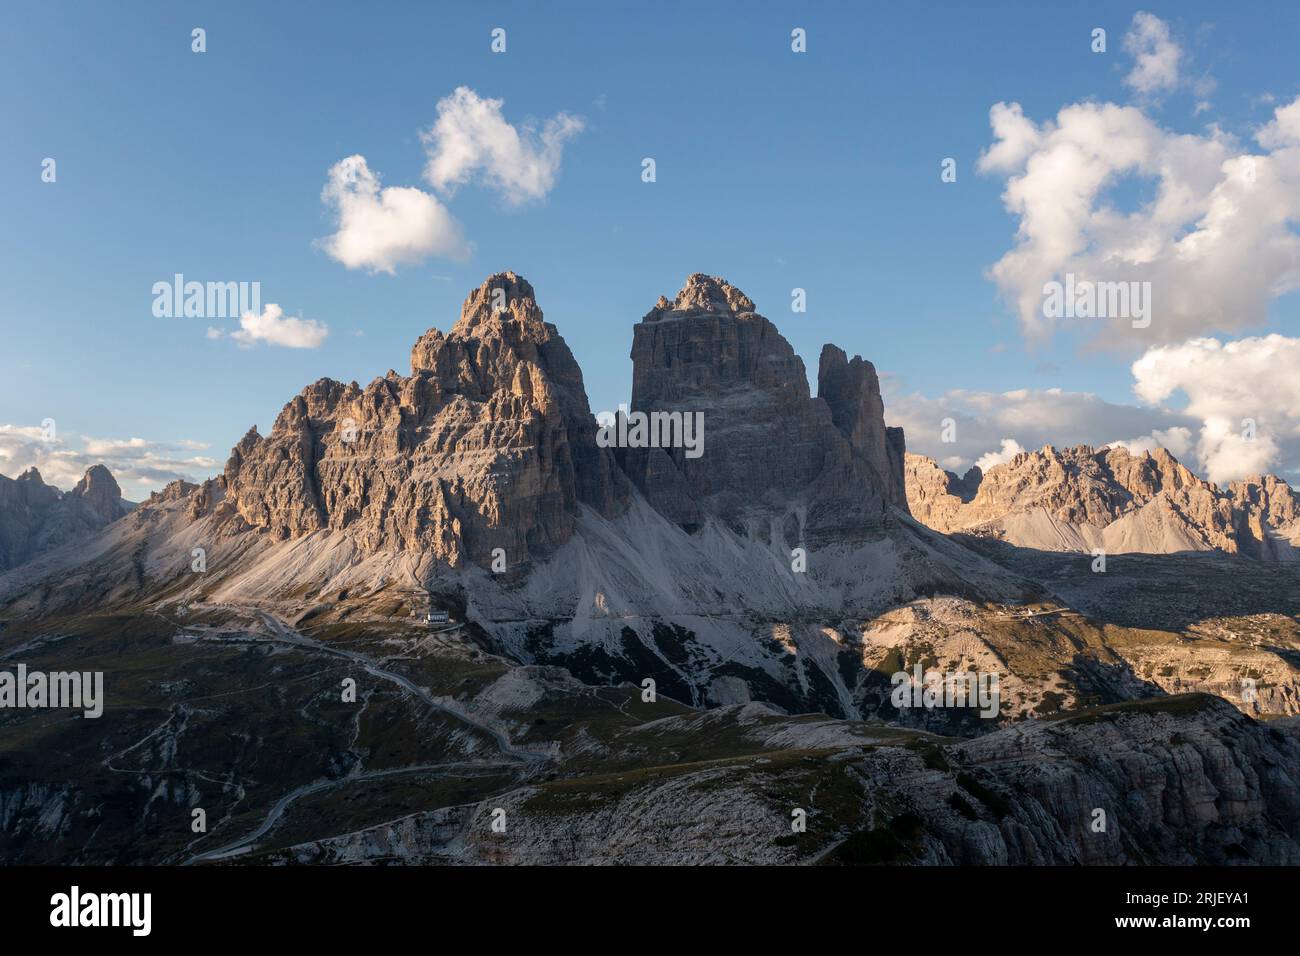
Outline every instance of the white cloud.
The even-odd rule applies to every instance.
[[[283,316],[283,311],[279,305],[271,303],[266,305],[261,314],[246,311],[240,318],[240,329],[231,333],[231,337],[242,347],[251,347],[260,342],[292,348],[315,348],[321,345],[328,334],[328,327],[314,320]]]
[[[470,253],[460,225],[436,197],[416,187],[381,187],[379,175],[370,170],[364,156],[354,155],[341,160],[330,169],[321,200],[334,209],[338,228],[334,234],[317,242],[329,255],[350,269],[363,268],[373,273],[382,272],[394,275],[397,266],[415,264],[433,255],[463,260]]]
[[[44,441],[42,428],[0,425],[0,473],[14,478],[30,467],[37,467],[45,482],[65,490],[72,489],[91,465],[104,464],[111,471],[128,500],[139,500],[177,478],[197,482],[219,470],[219,462],[201,453],[207,446],[193,441],[159,442],[136,437],[128,439],[103,439],[72,435],[72,443],[62,435],[55,441]]]
[[[459,186],[478,176],[484,184],[500,193],[508,203],[517,204],[544,198],[554,186],[558,176],[565,142],[584,129],[583,118],[561,113],[547,120],[539,131],[529,124],[516,129],[502,115],[503,100],[484,98],[468,87],[460,87],[438,103],[438,116],[432,127],[421,135],[428,157],[424,178],[436,189],[449,195]]]
[[[1256,138],[1260,145],[1267,149],[1279,149],[1300,146],[1300,97],[1289,104],[1275,109],[1274,119],[1257,131]]]
[[[1051,129],[1046,123],[1042,132],[1032,120],[1025,117],[1020,103],[999,102],[990,109],[990,125],[993,131],[995,142],[982,153],[979,162],[979,170],[991,172],[1011,172],[1023,167],[1028,157],[1039,150],[1045,132]]]
[[[1026,449],[1013,439],[1003,438],[1000,450],[996,452],[989,452],[980,457],[975,464],[983,472],[987,472],[989,468],[1009,462],[1017,455],[1024,453]]]
[[[1180,65],[1183,59],[1183,51],[1172,38],[1167,23],[1147,12],[1137,12],[1134,17],[1132,24],[1123,41],[1124,49],[1134,57],[1135,64],[1123,81],[1141,95],[1150,95],[1170,91],[1178,87]]]
[[[1231,331],[1263,323],[1271,300],[1300,285],[1300,239],[1293,229],[1300,215],[1300,101],[1278,108],[1275,119],[1256,134],[1266,153],[1254,154],[1213,126],[1202,135],[1178,134],[1160,127],[1136,107],[1091,103],[1067,105],[1052,119],[1037,125],[1025,118],[1018,104],[997,103],[989,113],[995,141],[979,159],[980,171],[1005,176],[1004,205],[1018,220],[1015,245],[989,270],[1004,296],[1014,305],[1027,338],[1048,339],[1063,320],[1044,316],[1044,285],[1067,275],[1099,282],[1151,282],[1150,327],[1136,330],[1124,316],[1094,327],[1100,344],[1116,348],[1170,343],[1217,331]],[[1153,187],[1151,198],[1130,212],[1118,208],[1113,189],[1133,183]]]
[[[1158,448],[1162,448],[1168,451],[1176,458],[1188,465],[1193,459],[1189,458],[1194,448],[1194,439],[1191,429],[1181,426],[1174,426],[1166,430],[1155,429],[1149,434],[1130,439],[1111,442],[1111,446],[1123,447],[1134,455],[1152,452]]]
[[[1300,467],[1300,356],[1300,339],[1274,334],[1225,342],[1212,338],[1199,338],[1178,345],[1151,349],[1132,365],[1136,393],[1145,403],[1160,404],[1179,394],[1186,396],[1185,413],[1201,420],[1195,451],[1207,478],[1218,483],[1271,470],[1287,472]],[[1254,422],[1253,434],[1247,423]]]

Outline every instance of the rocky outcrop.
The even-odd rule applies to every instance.
[[[1292,720],[1269,728],[1210,698],[1185,696],[1098,708],[1055,721],[1029,721],[974,741],[954,742],[920,736],[905,741],[870,739],[873,728],[814,722],[794,726],[755,704],[653,721],[653,731],[627,731],[617,739],[623,759],[654,737],[659,764],[646,773],[538,782],[469,806],[418,812],[387,823],[292,846],[272,856],[273,863],[351,864],[398,860],[406,863],[694,865],[815,863],[849,865],[1294,865],[1300,862],[1300,732]],[[721,727],[729,730],[732,750],[751,758],[667,764],[663,738],[694,730],[698,739],[719,740]],[[493,832],[490,819],[499,806],[511,822],[508,840]],[[790,806],[806,812],[806,831],[790,836]],[[784,745],[754,756],[745,748],[762,736]]]
[[[1254,548],[1260,558],[1291,559],[1300,548],[1300,495],[1279,477],[1272,475],[1252,477],[1230,483],[1227,490],[1233,501],[1238,517],[1238,533],[1243,539],[1255,543]]]
[[[962,506],[974,498],[974,490],[970,487],[972,478],[977,479],[982,476],[978,467],[973,467],[963,479],[954,473],[941,469],[933,459],[920,455],[906,454],[904,472],[906,490],[912,515],[928,526],[946,532],[959,526]]]
[[[42,552],[67,544],[87,539],[128,512],[132,506],[123,500],[118,484],[104,464],[98,464],[89,468],[75,487],[66,493],[45,483],[36,467],[30,468],[14,479],[0,475],[0,572],[27,562]]]
[[[843,350],[831,344],[823,345],[819,364],[818,397],[830,407],[833,422],[849,441],[854,451],[869,468],[875,489],[890,503],[904,509],[907,505],[904,471],[905,444],[902,428],[886,428],[878,375],[873,364],[855,355],[850,362]]]
[[[654,507],[687,530],[696,530],[712,515],[734,529],[763,539],[781,535],[787,544],[819,543],[877,534],[887,521],[890,506],[905,507],[901,432],[885,429],[877,376],[871,364],[829,345],[822,355],[817,399],[810,395],[804,364],[770,321],[755,311],[753,301],[723,279],[694,273],[673,301],[663,297],[634,329],[631,414],[699,415],[703,425],[703,447],[696,457],[683,447],[620,448],[619,462]]]
[[[1299,531],[1296,496],[1284,482],[1273,476],[1235,483],[1225,491],[1193,474],[1164,449],[1136,455],[1119,446],[1097,449],[1087,446],[1059,450],[1047,445],[1038,451],[1023,453],[981,475],[974,469],[961,479],[940,469],[932,459],[908,455],[907,492],[912,514],[935,530],[993,536],[1023,547],[1047,550],[1090,550],[1098,547],[1110,552],[1176,553],[1186,551],[1211,551],[1274,559],[1291,559],[1289,539]]]
[[[432,328],[414,344],[409,377],[392,371],[365,387],[321,378],[285,406],[265,439],[252,429],[232,451],[224,476],[224,499],[216,511],[282,538],[295,538],[325,528],[345,531],[369,551],[419,550],[456,568],[468,560],[487,567],[498,548],[512,570],[553,551],[571,536],[575,515],[583,504],[608,517],[625,506],[627,489],[610,453],[596,446],[596,430],[575,359],[554,326],[544,321],[530,284],[508,271],[492,276],[466,298],[459,320],[447,335]]]

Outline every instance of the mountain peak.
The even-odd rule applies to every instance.
[[[737,288],[722,278],[701,273],[694,273],[689,276],[673,301],[661,296],[653,309],[644,317],[643,321],[653,322],[690,314],[707,313],[736,314],[755,312],[756,307],[752,300]]]
[[[479,287],[470,291],[462,306],[460,317],[452,329],[452,333],[468,334],[480,324],[509,316],[524,322],[543,323],[542,314],[536,302],[534,289],[528,281],[514,272],[508,270],[488,276]]]
[[[878,375],[872,363],[855,354],[850,361],[843,349],[829,343],[824,345],[820,356],[818,375],[818,397],[830,407],[833,422],[871,469],[874,485],[889,502],[903,508],[907,507],[904,473],[905,444],[902,428],[886,428]]]
[[[545,322],[531,285],[514,272],[490,276],[466,297],[459,319],[447,334],[431,327],[413,345],[409,378],[391,371],[363,388],[322,378],[286,404],[266,439],[251,431],[233,452],[226,472],[230,509],[249,524],[284,540],[324,529],[346,532],[367,551],[417,551],[457,567],[468,561],[487,566],[499,549],[515,569],[567,542],[583,505],[609,517],[624,506],[624,490],[611,453],[596,446],[594,423],[577,362],[554,326]]]
[[[537,303],[533,287],[527,280],[512,271],[505,271],[491,275],[467,295],[458,320],[446,335],[436,328],[429,328],[414,344],[411,354],[412,375],[421,371],[447,372],[445,365],[451,355],[449,345],[459,343],[453,351],[459,354],[465,345],[472,343],[470,365],[479,368],[480,346],[490,346],[482,350],[482,362],[503,357],[512,364],[515,360],[537,361],[537,350],[549,343],[562,340],[554,326],[545,322],[543,313]]]
[[[35,467],[28,468],[15,480],[0,475],[0,572],[29,560],[39,553],[73,542],[86,539],[124,514],[131,507],[122,500],[120,488],[109,470],[102,463],[89,467],[73,490],[63,494],[54,486],[46,484]]]
[[[101,463],[88,467],[82,478],[70,493],[85,500],[95,502],[105,502],[116,504],[121,498],[120,487],[107,467]]]
[[[890,503],[905,508],[901,430],[886,431],[875,369],[858,357],[851,364],[843,351],[831,346],[823,355],[822,396],[811,398],[804,363],[772,322],[757,312],[754,302],[725,280],[695,272],[673,302],[663,298],[633,329],[633,380],[631,408],[634,413],[679,413],[699,422],[701,446],[693,456],[683,447],[630,448],[620,454],[620,463],[653,507],[688,531],[700,527],[711,515],[734,529],[777,525],[788,542],[822,542],[880,530]]]

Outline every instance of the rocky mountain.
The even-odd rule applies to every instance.
[[[13,480],[0,474],[0,572],[15,567],[48,550],[87,540],[107,525],[126,514],[133,506],[123,500],[119,486],[107,468],[102,464],[89,467],[75,487],[66,493],[44,482],[38,470],[31,467]]]
[[[710,516],[743,534],[770,538],[775,531],[792,544],[852,540],[881,531],[890,506],[907,509],[902,476],[903,438],[901,429],[886,429],[877,375],[870,363],[827,344],[820,360],[818,398],[810,396],[804,364],[770,321],[756,312],[753,301],[724,280],[694,273],[672,302],[664,296],[633,330],[631,413],[698,415],[705,427],[703,453],[691,458],[684,447],[623,449],[619,462],[652,506],[690,532],[701,528]]]
[[[552,553],[570,538],[581,505],[609,518],[627,506],[627,489],[610,453],[597,447],[580,369],[553,325],[544,322],[531,285],[511,272],[492,276],[467,298],[460,318],[447,335],[431,328],[412,347],[410,376],[390,372],[365,387],[321,378],[286,405],[265,439],[253,428],[235,448],[221,478],[223,498],[217,514],[284,540],[327,529],[342,531],[368,552],[418,551],[453,568],[470,561],[488,567],[497,548],[511,567]]]
[[[693,534],[713,521],[743,537],[797,546],[880,537],[894,508],[905,510],[902,429],[885,429],[878,379],[870,363],[829,345],[823,350],[817,399],[810,396],[803,362],[745,295],[721,279],[692,274],[673,303],[664,298],[634,329],[631,413],[690,415],[702,420],[707,452],[692,456],[685,447],[601,447],[577,363],[554,326],[545,322],[530,284],[511,272],[492,276],[466,299],[460,318],[447,335],[431,328],[413,346],[410,377],[393,372],[363,388],[322,378],[285,406],[265,439],[253,428],[233,450],[223,475],[206,488],[200,509],[209,508],[221,526],[258,529],[281,541],[325,530],[342,531],[368,552],[409,552],[456,569],[468,561],[486,569],[498,554],[514,572],[549,557],[572,537],[583,506],[606,519],[618,518],[632,506],[631,486],[662,516]]]
[[[906,487],[912,514],[935,530],[994,537],[1020,547],[1049,551],[1089,551],[1099,548],[1109,553],[1219,552],[1269,560],[1295,560],[1300,554],[1300,496],[1278,477],[1266,476],[1235,482],[1224,490],[1196,476],[1164,449],[1136,455],[1119,446],[1096,449],[1084,446],[1060,450],[1048,445],[1038,451],[1023,453],[983,474],[974,468],[962,478],[941,469],[933,459],[908,454],[906,465]]]

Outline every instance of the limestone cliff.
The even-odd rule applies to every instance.
[[[431,328],[413,345],[409,377],[392,371],[363,388],[322,378],[287,404],[266,438],[251,430],[233,451],[224,473],[225,501],[220,505],[249,524],[288,539],[326,528],[345,531],[369,551],[419,549],[454,567],[468,560],[487,567],[499,547],[511,569],[554,550],[568,540],[581,504],[609,517],[626,505],[627,489],[610,453],[595,445],[595,428],[576,361],[553,325],[544,321],[531,285],[512,272],[493,275],[467,297],[459,320],[447,334]]]
[[[885,429],[877,376],[871,364],[829,345],[823,352],[819,372],[819,398],[811,397],[803,362],[771,322],[755,311],[754,302],[725,280],[696,273],[691,276],[673,301],[663,297],[634,329],[631,413],[678,412],[703,416],[704,453],[692,459],[683,448],[628,448],[620,452],[621,464],[654,507],[690,531],[712,515],[734,529],[766,539],[779,533],[787,542],[816,544],[875,535],[887,522],[890,505],[905,508],[901,431]]]

